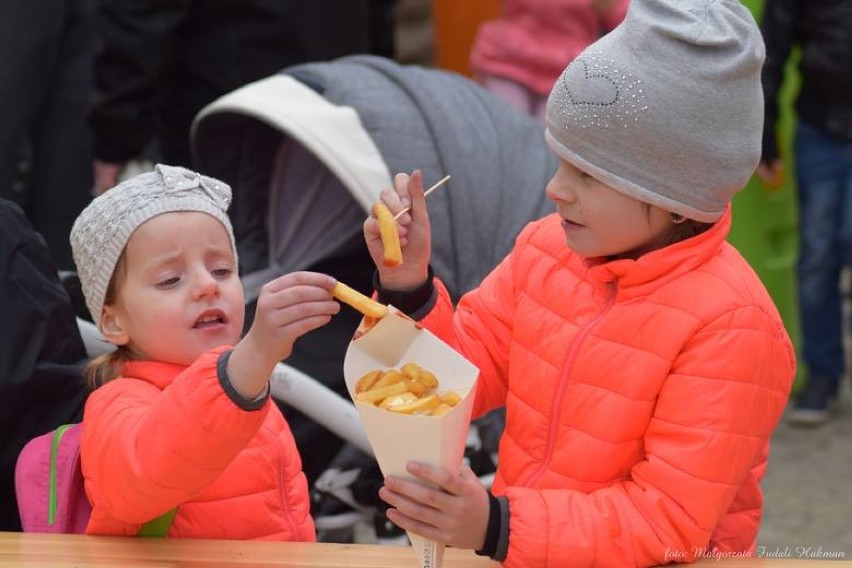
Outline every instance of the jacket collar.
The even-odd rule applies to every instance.
[[[177,375],[186,370],[186,366],[160,362],[150,361],[131,361],[124,364],[122,368],[122,376],[146,381],[161,389],[165,389],[174,379]]]
[[[694,237],[645,254],[637,259],[621,259],[609,261],[598,259],[590,259],[585,262],[586,276],[590,281],[606,284],[616,283],[620,295],[646,292],[664,283],[700,266],[719,251],[730,231],[732,215],[731,206],[729,203],[721,218],[708,230]]]

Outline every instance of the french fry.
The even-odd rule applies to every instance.
[[[411,379],[415,380],[419,380],[421,369],[417,363],[413,362],[410,362],[403,365],[400,370],[406,376]]]
[[[437,379],[434,374],[427,370],[421,368],[418,380],[423,383],[430,388],[437,388],[439,383]]]
[[[369,372],[364,375],[358,380],[356,384],[355,391],[357,393],[363,392],[371,389],[379,378],[382,376],[383,372],[379,369]]]
[[[461,403],[461,398],[457,392],[453,391],[449,391],[440,395],[440,396],[444,404],[452,407],[456,406],[460,401]]]
[[[399,382],[382,387],[371,389],[360,393],[356,393],[356,400],[363,402],[377,404],[389,396],[400,394],[407,391],[407,388],[404,382]]]
[[[378,388],[390,385],[399,382],[403,381],[406,377],[401,373],[394,369],[389,369],[383,373],[381,377],[373,384],[373,388]]]
[[[414,393],[407,391],[397,395],[391,395],[380,402],[379,407],[386,409],[389,409],[395,406],[410,403],[419,399]]]
[[[356,401],[399,413],[417,415],[439,416],[447,413],[461,402],[461,396],[455,391],[438,392],[439,382],[434,374],[413,362],[408,362],[399,369],[377,369],[364,374],[356,383],[355,390]]]
[[[436,395],[428,395],[409,403],[390,406],[388,410],[405,414],[428,414],[434,409],[441,405],[441,399]]]
[[[351,306],[369,318],[374,318],[379,319],[386,315],[388,307],[374,300],[341,282],[338,282],[332,290],[332,295],[338,300]]]
[[[406,385],[409,391],[413,393],[418,397],[425,396],[430,390],[427,386],[420,382],[416,380],[410,379],[406,379]]]
[[[400,265],[403,261],[400,242],[396,222],[391,212],[383,202],[378,201],[373,205],[372,212],[379,222],[380,235],[384,250],[383,255],[383,263],[385,266],[392,267]]]
[[[443,403],[431,411],[430,416],[440,416],[450,411],[453,407],[445,403]]]

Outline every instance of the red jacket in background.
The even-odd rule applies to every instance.
[[[474,72],[504,77],[522,85],[539,94],[546,95],[567,65],[585,48],[622,21],[627,10],[628,0],[613,0],[612,6],[603,18],[591,6],[591,0],[504,0],[501,18],[483,23],[478,32],[471,50],[471,66]]]

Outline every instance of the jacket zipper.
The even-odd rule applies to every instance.
[[[546,451],[544,459],[537,469],[531,473],[521,486],[534,487],[548,468],[553,456],[558,420],[558,410],[561,406],[561,402],[568,382],[568,377],[573,366],[577,354],[585,339],[591,331],[606,315],[614,305],[617,291],[615,283],[608,283],[607,288],[607,300],[603,308],[593,319],[580,329],[569,349],[563,367],[551,407]]]

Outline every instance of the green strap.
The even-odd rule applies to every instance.
[[[144,524],[136,536],[143,538],[158,538],[166,536],[178,509],[174,509]]]
[[[58,452],[62,438],[68,429],[74,426],[74,424],[67,424],[57,427],[53,434],[51,441],[50,470],[48,504],[48,525],[53,525],[55,521],[58,507],[58,489],[57,470]],[[166,537],[178,509],[174,509],[142,525],[138,537]]]
[[[50,466],[48,496],[48,525],[53,525],[55,521],[58,506],[57,487],[58,489],[57,472],[57,467],[58,453],[61,440],[66,431],[74,425],[72,424],[66,424],[60,426],[54,431],[51,442]]]
[[[54,525],[58,506],[58,495],[57,465],[59,448],[63,435],[75,424],[66,424],[58,427],[54,432],[51,441],[50,470],[48,505],[48,525]],[[178,509],[174,509],[144,524],[139,531],[138,536],[148,538],[166,536]]]

